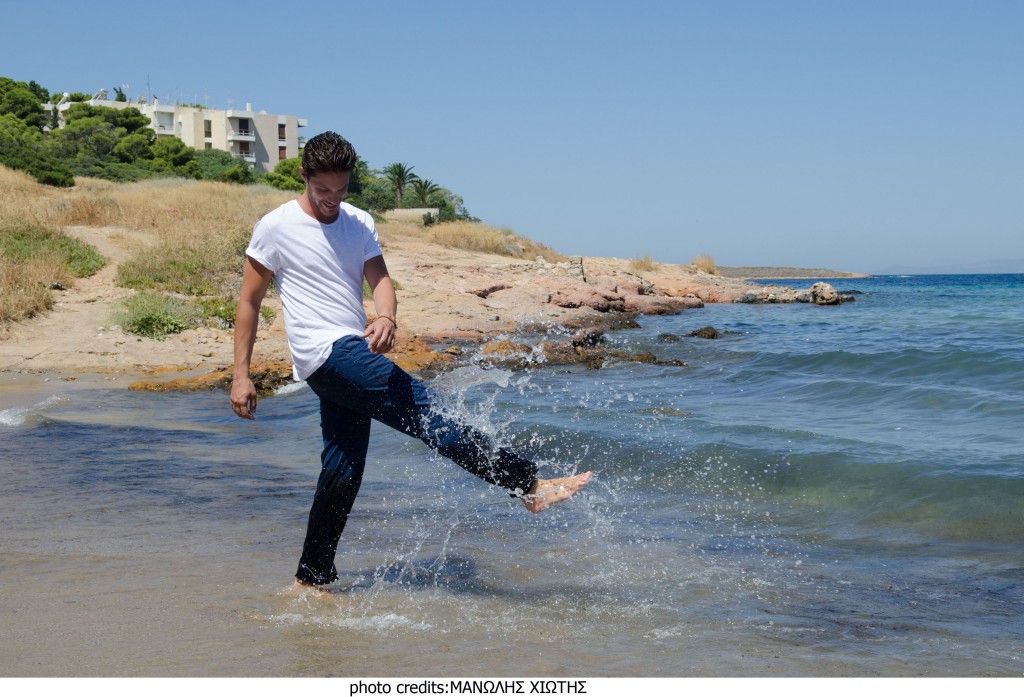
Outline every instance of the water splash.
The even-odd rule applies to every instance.
[[[68,401],[68,396],[61,394],[53,395],[42,401],[30,407],[17,407],[0,410],[0,426],[13,427],[22,426],[37,419],[46,411],[51,407]]]

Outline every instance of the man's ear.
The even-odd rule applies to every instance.
[[[308,184],[308,179],[305,172],[303,167],[300,165],[299,169],[299,173],[302,180]]]

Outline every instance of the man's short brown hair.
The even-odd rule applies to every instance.
[[[335,132],[328,131],[312,137],[305,145],[302,157],[302,168],[307,177],[323,172],[351,172],[357,163],[358,157],[351,143]]]

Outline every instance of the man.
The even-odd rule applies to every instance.
[[[246,256],[234,334],[235,370],[230,402],[237,416],[253,420],[258,398],[249,373],[261,304],[272,276],[281,299],[295,377],[306,382],[319,397],[323,440],[322,469],[310,513],[296,584],[320,586],[338,579],[334,561],[337,546],[361,482],[368,445],[371,418],[421,440],[468,471],[519,496],[528,510],[538,512],[573,495],[589,480],[591,473],[556,479],[537,479],[535,465],[511,451],[497,448],[483,433],[438,414],[428,389],[382,355],[394,347],[397,327],[397,301],[370,214],[343,202],[357,157],[350,143],[331,131],[308,140],[299,172],[307,186],[300,197],[273,210],[256,224]],[[372,291],[377,318],[368,326],[362,304],[362,285],[364,277]]]

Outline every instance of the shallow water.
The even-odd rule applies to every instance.
[[[1,675],[389,676],[1020,675],[1024,672],[1024,499],[1021,424],[1024,416],[1024,312],[1016,302],[1024,277],[886,277],[835,283],[864,292],[842,307],[728,305],[644,320],[641,328],[610,335],[612,343],[687,361],[688,368],[614,363],[600,369],[539,367],[522,373],[467,367],[434,381],[469,419],[536,458],[554,476],[581,464],[598,475],[582,496],[539,516],[400,435],[375,426],[365,483],[338,552],[339,581],[326,597],[288,592],[318,471],[318,418],[315,397],[301,386],[261,402],[255,424],[234,418],[221,392],[180,395],[135,394],[118,388],[60,386],[0,391],[0,526]],[[724,332],[715,342],[686,336],[705,324]]]

